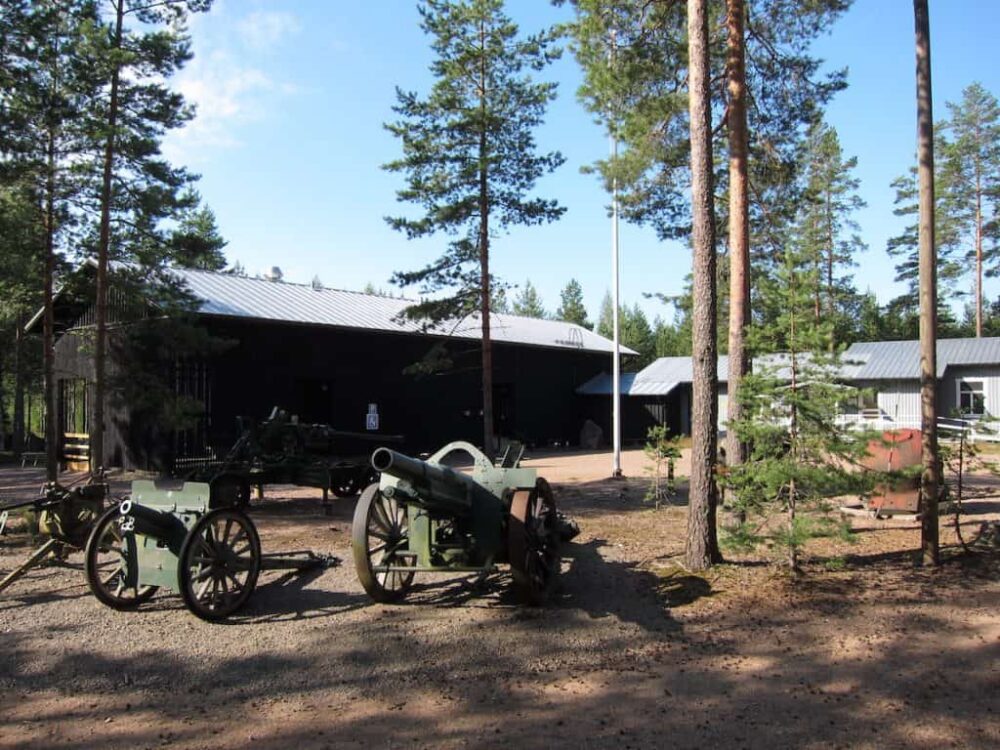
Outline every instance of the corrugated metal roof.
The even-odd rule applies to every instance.
[[[612,375],[606,372],[602,372],[592,378],[576,389],[576,393],[583,395],[610,395],[612,388]],[[636,374],[634,373],[622,373],[620,377],[621,392],[624,394],[629,394],[632,387]]]
[[[636,379],[641,382],[656,382],[665,383],[692,382],[693,376],[692,356],[675,356],[673,357],[662,357],[656,360],[638,373]],[[724,355],[718,357],[717,372],[720,382],[725,382],[728,372],[728,357]]]
[[[424,333],[420,322],[396,318],[414,301],[395,298],[213,272],[177,269],[176,273],[186,282],[193,295],[202,301],[200,313],[210,315],[259,319],[404,333]],[[576,349],[611,353],[613,346],[611,341],[583,327],[562,321],[546,320],[494,313],[491,317],[491,334],[494,341],[566,349]],[[479,316],[472,315],[461,321],[445,324],[425,333],[472,339],[481,338]],[[622,353],[635,354],[633,350],[622,346]]]
[[[853,344],[844,354],[843,361],[856,363],[849,377],[860,381],[894,379],[920,379],[920,354],[918,341],[886,341],[882,342],[861,342]],[[1000,337],[939,339],[937,343],[937,377],[942,377],[949,366],[990,365],[1000,365]]]

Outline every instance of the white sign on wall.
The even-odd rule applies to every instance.
[[[366,416],[366,429],[369,431],[377,431],[379,428],[379,417],[377,403],[369,403],[368,408],[368,412]]]

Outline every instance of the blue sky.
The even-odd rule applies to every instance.
[[[382,217],[402,210],[394,196],[403,179],[378,167],[399,155],[399,145],[381,124],[393,118],[394,88],[428,91],[430,53],[413,0],[216,0],[214,8],[191,22],[195,56],[174,84],[198,109],[197,119],[167,140],[166,155],[202,175],[199,190],[216,213],[230,261],[240,260],[252,275],[280,265],[287,280],[307,283],[317,275],[329,287],[360,290],[368,281],[387,290],[391,272],[420,266],[438,256],[445,238],[410,241],[388,228]],[[856,215],[869,248],[854,273],[860,289],[871,288],[883,302],[900,293],[884,244],[902,225],[892,214],[891,181],[911,165],[915,148],[914,62],[912,4],[909,0],[858,0],[814,51],[832,68],[849,67],[849,86],[828,108],[828,119],[837,129],[847,156],[858,156],[862,196],[869,205]],[[495,272],[508,283],[521,284],[530,277],[550,311],[558,306],[559,292],[571,276],[580,280],[592,317],[610,283],[610,227],[606,212],[607,197],[594,177],[580,174],[580,167],[607,154],[607,138],[575,99],[581,74],[569,52],[543,75],[560,83],[559,96],[537,136],[541,149],[562,151],[566,165],[538,184],[538,194],[557,199],[568,209],[562,220],[548,226],[515,230],[494,240],[491,263]],[[1000,3],[993,0],[930,0],[935,117],[946,115],[945,101],[957,101],[963,88],[975,80],[1000,95],[1000,72],[987,52],[990,38],[1000,26]],[[643,293],[679,294],[691,262],[682,245],[659,242],[650,230],[622,225],[622,302],[639,302],[649,315],[669,317],[670,310]],[[546,0],[508,0],[508,13],[528,32],[566,18],[569,10],[553,8]],[[987,280],[986,292],[991,299],[1000,293],[1000,281]]]

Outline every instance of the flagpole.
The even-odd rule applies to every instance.
[[[612,477],[617,478],[623,475],[621,464],[621,394],[620,371],[619,278],[619,240],[617,163],[618,145],[615,120],[612,116],[610,133],[612,180],[612,246],[613,310],[613,354],[612,377],[612,408],[613,454]],[[609,65],[613,65],[616,45],[616,31],[612,28]]]

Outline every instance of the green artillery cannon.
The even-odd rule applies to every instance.
[[[131,496],[109,509],[97,521],[86,545],[85,570],[90,589],[101,603],[118,610],[133,609],[152,598],[160,587],[178,591],[188,609],[200,618],[211,621],[223,619],[243,606],[254,590],[262,569],[291,569],[302,571],[336,563],[335,558],[317,555],[308,551],[263,556],[257,529],[247,513],[236,507],[209,508],[211,490],[208,483],[187,482],[177,489],[162,487],[151,481],[133,481]]]
[[[54,482],[46,482],[37,498],[7,505],[0,509],[0,529],[5,524],[9,511],[23,509],[36,512],[39,532],[50,537],[19,566],[0,581],[1,592],[51,555],[61,559],[68,549],[82,549],[95,521],[102,512],[110,489],[100,472],[86,484],[73,487]]]
[[[467,442],[450,442],[424,462],[382,447],[371,456],[372,467],[381,474],[380,482],[365,488],[357,503],[352,526],[352,549],[358,576],[366,592],[378,602],[394,602],[406,596],[416,572],[468,572],[486,575],[499,563],[509,563],[515,590],[526,603],[541,604],[546,600],[560,568],[558,519],[550,485],[532,469],[495,467],[484,454]],[[444,459],[455,452],[467,453],[474,463],[470,475],[441,464]]]

